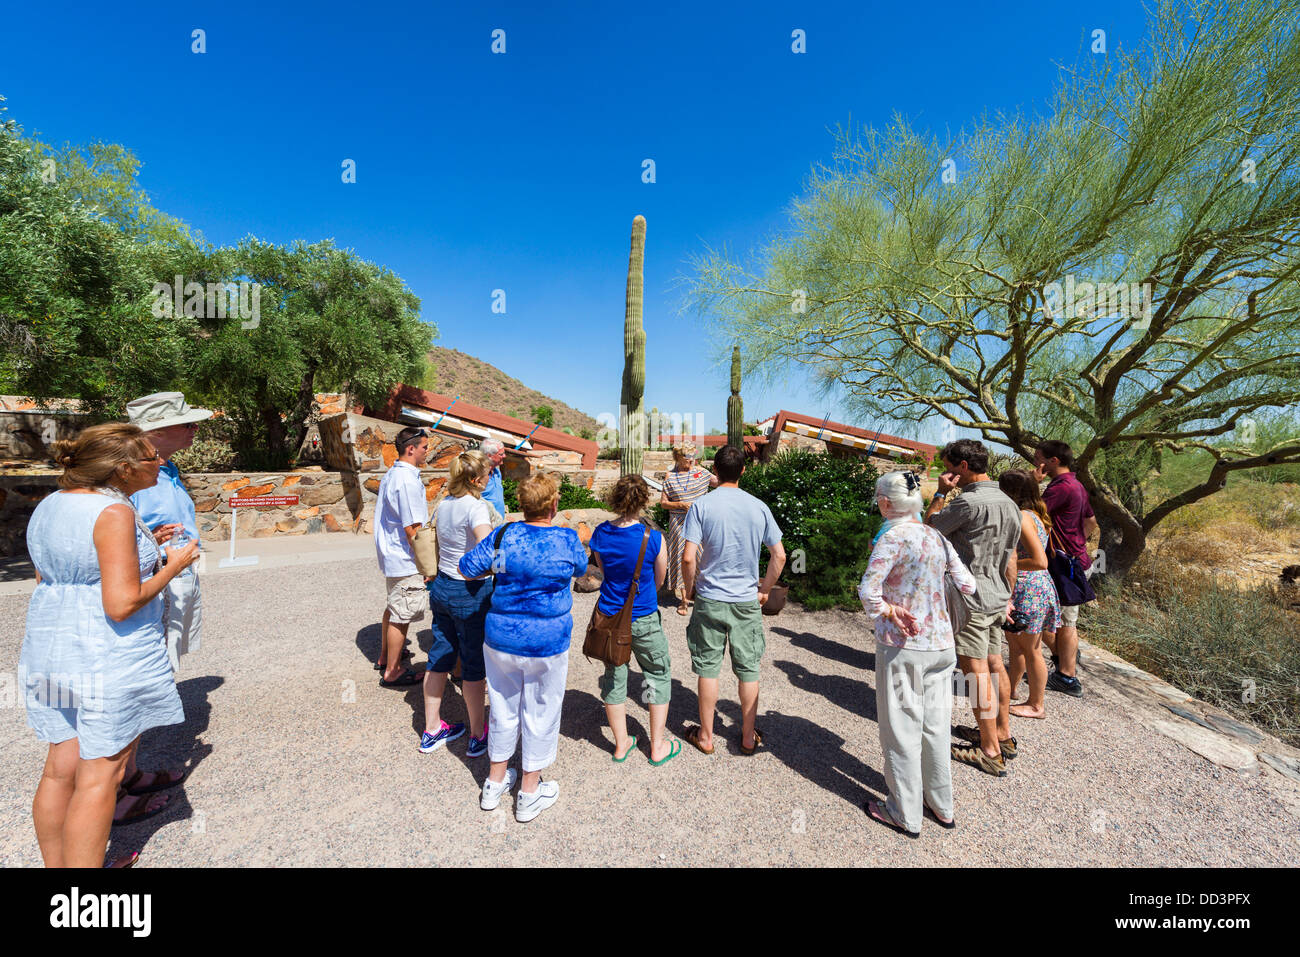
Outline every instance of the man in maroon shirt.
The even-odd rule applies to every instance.
[[[1098,528],[1088,493],[1072,472],[1074,458],[1070,446],[1063,441],[1049,440],[1038,445],[1034,456],[1035,474],[1040,480],[1051,479],[1041,495],[1050,515],[1056,538],[1067,552],[1077,557],[1086,571],[1092,567],[1087,547],[1087,540]],[[1057,633],[1044,632],[1043,639],[1051,651],[1055,669],[1048,679],[1047,688],[1076,697],[1082,697],[1081,683],[1075,674],[1078,643],[1077,624],[1079,606],[1062,605],[1062,626]]]

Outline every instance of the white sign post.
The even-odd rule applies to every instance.
[[[258,556],[248,556],[237,558],[235,555],[236,529],[238,509],[242,507],[256,507],[294,505],[298,503],[298,496],[268,496],[241,498],[232,496],[229,502],[231,511],[230,556],[219,561],[218,568],[225,568],[235,566],[245,566],[257,564],[259,560]]]

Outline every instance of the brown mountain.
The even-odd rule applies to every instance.
[[[593,437],[601,427],[596,419],[560,401],[530,388],[488,363],[454,349],[435,347],[427,354],[434,373],[433,390],[443,394],[460,396],[466,402],[533,422],[532,408],[546,404],[553,409],[554,429],[572,428],[575,434],[581,435],[584,429],[590,430]]]

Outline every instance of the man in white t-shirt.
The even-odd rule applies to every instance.
[[[428,602],[424,579],[415,563],[413,545],[416,534],[429,518],[425,489],[419,473],[428,453],[428,440],[421,428],[409,427],[400,431],[394,443],[399,457],[381,480],[373,520],[378,565],[386,581],[387,603],[381,624],[380,683],[381,687],[404,687],[421,683],[422,677],[410,668],[402,669],[401,662],[410,623],[422,620]]]

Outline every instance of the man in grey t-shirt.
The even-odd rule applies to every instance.
[[[961,728],[958,732],[966,743],[953,745],[952,758],[998,776],[1006,774],[1005,759],[1017,756],[1016,741],[1010,734],[1009,715],[1011,688],[1001,653],[1002,630],[1016,578],[1016,548],[1020,539],[1022,520],[1020,509],[987,475],[988,451],[980,442],[962,439],[946,446],[941,452],[946,471],[938,480],[938,491],[925,513],[925,521],[946,536],[975,578],[977,587],[967,623],[956,632],[955,641],[959,667],[968,680],[976,679],[972,704],[978,728]],[[959,486],[963,492],[948,508],[943,506],[948,493]]]
[[[738,680],[742,719],[741,753],[752,754],[763,738],[755,725],[758,700],[760,659],[766,647],[760,611],[785,564],[785,554],[780,531],[767,505],[737,486],[744,469],[744,452],[730,445],[721,448],[713,462],[719,486],[692,504],[685,519],[682,576],[687,600],[694,591],[696,598],[686,634],[694,672],[698,677],[699,727],[690,729],[685,738],[707,755],[714,751],[712,730],[722,658],[729,644],[733,672]],[[761,544],[768,547],[770,555],[766,576],[759,582],[758,567]],[[686,601],[678,611],[686,615]]]

